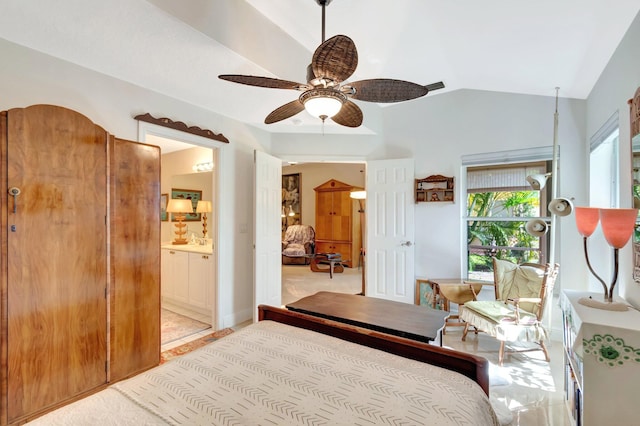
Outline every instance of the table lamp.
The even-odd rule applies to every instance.
[[[174,213],[177,223],[175,224],[176,228],[175,232],[176,236],[172,244],[176,245],[189,243],[184,236],[186,233],[186,224],[182,222],[186,219],[186,213],[193,213],[193,208],[192,201],[188,199],[170,199],[166,209],[167,213]]]
[[[207,217],[206,213],[212,212],[212,205],[211,201],[205,201],[201,200],[197,202],[196,213],[202,213],[203,225],[203,238],[208,238],[207,227]]]
[[[579,304],[599,309],[618,311],[626,311],[629,307],[624,303],[613,302],[613,291],[617,282],[619,267],[619,249],[625,246],[633,233],[638,211],[637,209],[619,209],[613,208],[603,209],[583,207],[577,207],[575,211],[576,223],[578,231],[583,237],[585,258],[590,271],[602,284],[604,292],[604,303],[590,298],[579,298]],[[588,256],[587,240],[596,229],[599,221],[607,243],[614,249],[614,271],[612,283],[609,287],[600,276],[596,274],[591,265]]]

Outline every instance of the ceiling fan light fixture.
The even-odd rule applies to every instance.
[[[300,96],[300,100],[304,105],[305,109],[313,116],[323,120],[332,117],[338,113],[346,101],[346,96],[336,90],[330,89],[318,88],[307,91]]]

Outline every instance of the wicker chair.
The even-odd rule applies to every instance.
[[[461,319],[466,322],[462,340],[465,340],[470,327],[475,327],[475,332],[482,331],[494,337],[500,341],[499,364],[503,364],[506,342],[532,342],[539,345],[533,348],[510,350],[510,352],[522,352],[534,350],[542,350],[548,362],[549,358],[545,343],[549,336],[543,321],[548,310],[558,270],[558,265],[545,265],[526,263],[518,265],[508,261],[493,259],[494,266],[495,300],[491,301],[472,301],[465,303],[460,315]]]
[[[312,226],[305,225],[292,225],[287,228],[282,244],[282,265],[309,265],[315,251],[315,232]]]

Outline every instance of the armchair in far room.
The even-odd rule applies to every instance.
[[[312,226],[304,225],[292,225],[287,228],[282,244],[282,265],[309,265],[315,251],[315,231]]]
[[[545,343],[549,338],[549,333],[544,322],[550,308],[550,303],[553,297],[553,289],[558,270],[558,265],[525,263],[519,265],[511,262],[493,258],[495,289],[495,300],[476,300],[465,303],[460,313],[460,318],[466,322],[461,340],[465,340],[470,327],[474,327],[478,331],[483,331],[500,341],[499,364],[503,364],[506,342],[516,343],[525,342],[533,343],[534,347],[510,350],[510,352],[521,352],[533,350],[542,350],[546,361],[550,361]]]

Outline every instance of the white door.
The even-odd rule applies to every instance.
[[[279,307],[281,306],[281,222],[282,176],[282,161],[263,152],[254,151],[255,203],[254,218],[254,322],[257,321],[257,305],[264,304]]]
[[[413,159],[402,159],[398,160],[367,161],[367,193],[366,210],[367,238],[365,294],[369,296],[409,303],[414,303],[414,288],[415,284],[414,271],[414,166]]]

